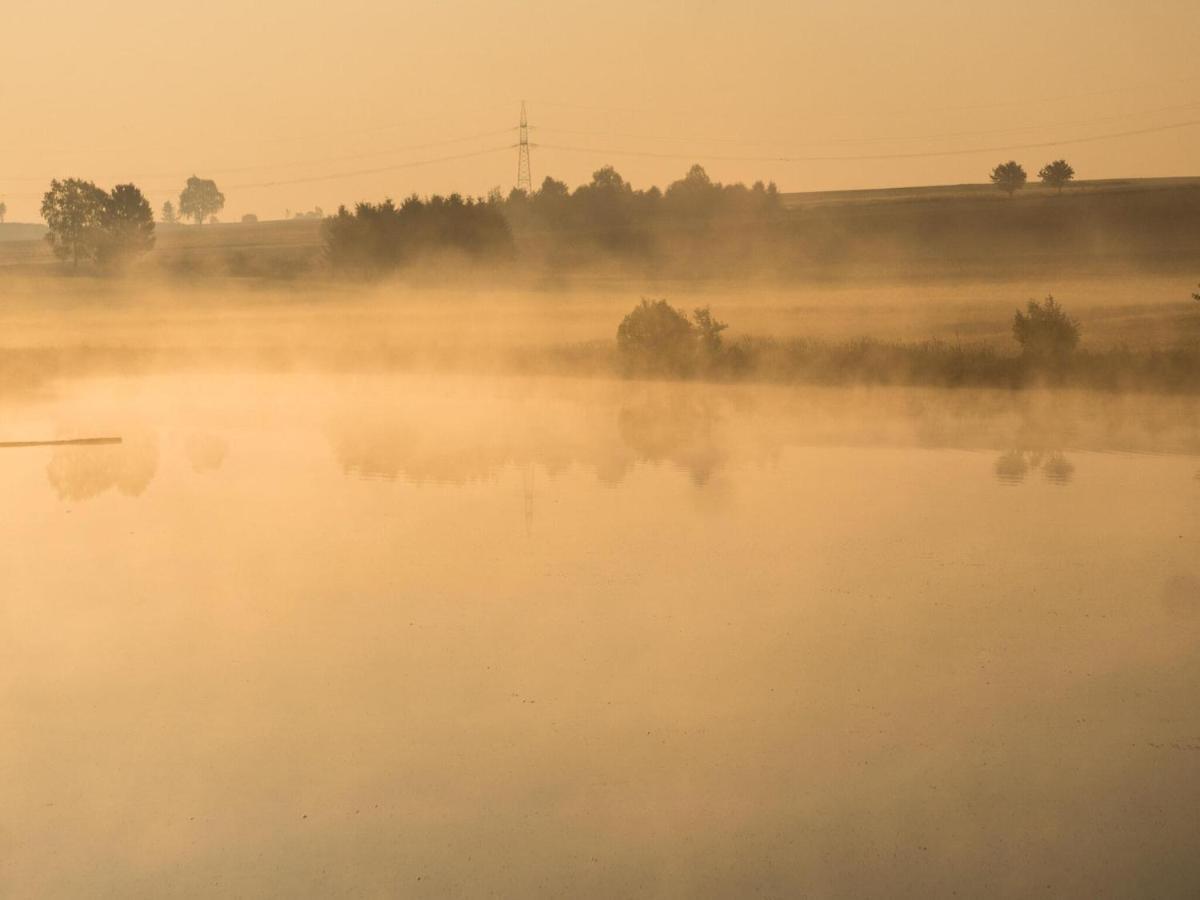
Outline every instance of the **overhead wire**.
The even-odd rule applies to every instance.
[[[536,132],[582,136],[625,138],[670,143],[725,144],[739,146],[769,147],[785,144],[798,147],[848,145],[881,144],[977,137],[1061,128],[1080,127],[1171,112],[1200,108],[1200,99],[1185,103],[1068,122],[1045,123],[972,131],[946,132],[934,134],[894,136],[886,137],[836,138],[798,142],[771,140],[745,140],[740,138],[671,136],[570,129],[531,125],[529,130]]]
[[[669,159],[705,159],[715,161],[760,162],[854,162],[949,157],[988,153],[995,153],[1083,144],[1194,127],[1200,124],[1200,118],[1158,126],[1120,131],[1086,137],[972,148],[879,154],[833,155],[736,155],[643,151],[612,148],[584,147],[542,143],[530,144],[536,148],[566,152],[595,153]]]
[[[262,188],[327,181],[382,173],[423,166],[443,162],[472,158],[516,149],[516,143],[504,146],[494,147],[464,153],[404,162],[375,168],[354,170],[315,176],[286,179],[280,179],[261,182],[228,185],[228,189],[241,189]]]

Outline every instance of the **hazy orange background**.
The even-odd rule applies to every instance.
[[[262,217],[412,192],[509,190],[516,178],[515,149],[409,167],[429,159],[505,147],[514,142],[519,101],[528,99],[533,142],[587,149],[533,148],[534,182],[550,173],[574,185],[609,161],[637,185],[664,184],[700,160],[717,180],[775,179],[783,191],[981,181],[993,163],[1015,156],[1033,173],[1047,160],[1066,155],[1083,178],[1197,174],[1200,126],[1090,143],[1027,150],[880,160],[784,162],[720,157],[895,155],[1056,141],[1200,120],[1200,5],[1191,0],[995,4],[843,2],[534,2],[499,4],[468,0],[422,4],[219,0],[200,5],[133,0],[58,4],[5,0],[0,87],[0,196],[9,206],[9,220],[36,220],[39,197],[50,177],[81,176],[105,185],[134,179],[158,207],[193,173],[216,178],[228,197],[225,221],[253,211]]]

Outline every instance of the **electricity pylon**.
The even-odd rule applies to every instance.
[[[522,100],[519,130],[518,156],[517,189],[523,191],[527,194],[532,193],[532,182],[530,166],[530,156],[528,136],[528,127],[525,103]]]

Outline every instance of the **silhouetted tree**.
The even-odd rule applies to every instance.
[[[100,227],[97,242],[97,258],[100,263],[109,266],[117,266],[150,251],[155,243],[155,225],[150,205],[140,190],[133,184],[117,185],[105,198],[100,218]]]
[[[77,268],[81,257],[87,259],[95,253],[97,235],[108,196],[91,182],[73,178],[62,181],[53,180],[43,198],[41,213],[49,228],[46,238],[58,259],[72,259],[73,266]]]
[[[645,232],[645,216],[639,214],[641,197],[635,194],[631,185],[611,166],[604,166],[594,172],[591,182],[576,189],[569,205],[568,221],[575,231],[612,254],[623,255],[638,254],[646,249],[648,241]]]
[[[1046,186],[1055,188],[1060,194],[1063,187],[1074,178],[1075,172],[1065,160],[1061,159],[1045,165],[1038,173],[1041,180]]]
[[[0,201],[0,224],[3,224],[7,211],[6,204],[2,201]]]
[[[722,186],[712,182],[704,168],[697,164],[691,167],[684,178],[670,184],[663,195],[663,204],[669,213],[696,226],[707,225],[722,198]]]
[[[241,221],[244,224],[255,224],[259,221],[257,215],[252,213],[247,213],[242,216]]]
[[[560,228],[566,224],[569,215],[571,198],[569,187],[564,183],[546,175],[539,190],[529,198],[529,204],[535,216],[540,220],[539,225],[553,229]]]
[[[1027,178],[1025,170],[1016,161],[1010,161],[995,167],[990,176],[992,182],[1000,189],[1006,192],[1011,198],[1015,192],[1025,185]]]
[[[690,321],[686,314],[662,300],[644,300],[620,322],[617,332],[617,345],[622,364],[627,372],[643,374],[665,374],[685,376],[700,370],[711,371],[728,360],[722,344],[721,333],[729,326],[716,320],[708,307],[696,308]]]
[[[225,196],[219,191],[215,182],[208,179],[201,179],[193,175],[188,180],[185,188],[179,198],[179,213],[181,217],[194,219],[198,225],[202,224],[206,219],[210,219],[224,208]]]
[[[1057,303],[1052,296],[1048,296],[1044,303],[1028,300],[1026,312],[1016,311],[1013,323],[1014,338],[1021,346],[1023,355],[1030,360],[1045,362],[1063,362],[1075,350],[1080,338],[1080,326]]]
[[[617,331],[617,343],[618,351],[627,370],[642,373],[688,374],[694,369],[696,350],[696,330],[686,314],[669,305],[666,300],[644,300],[622,320]]]
[[[168,200],[163,204],[161,217],[164,224],[171,225],[176,224],[177,220],[175,209],[172,203]]]

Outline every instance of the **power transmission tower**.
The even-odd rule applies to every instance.
[[[530,156],[528,136],[528,126],[526,113],[525,100],[521,104],[520,123],[519,128],[517,189],[523,191],[527,194],[532,193],[532,182],[530,166]]]

